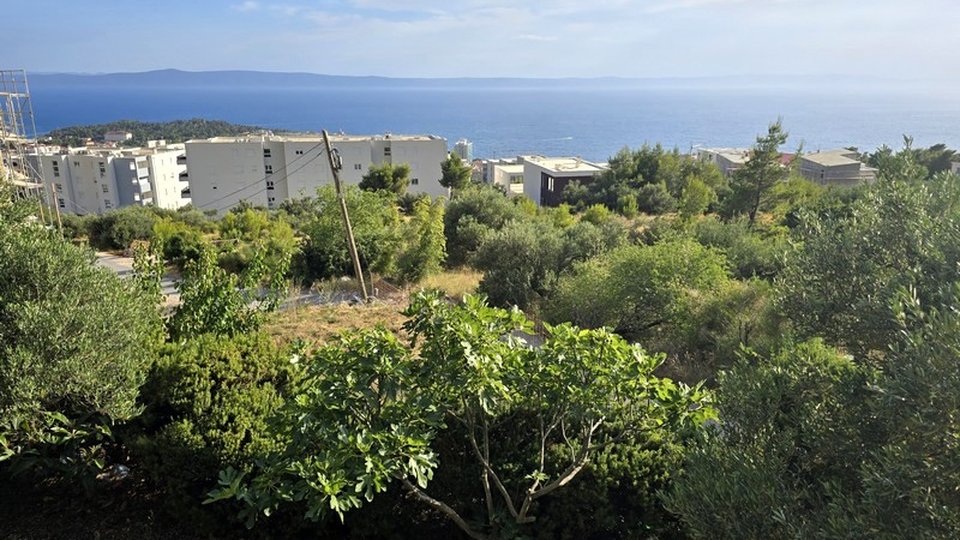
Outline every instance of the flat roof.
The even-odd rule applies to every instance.
[[[807,160],[816,164],[824,166],[836,166],[856,164],[862,164],[859,160],[851,157],[852,151],[843,149],[838,149],[807,154],[802,155],[802,159]]]
[[[323,141],[322,134],[314,133],[293,133],[280,135],[251,133],[235,136],[221,136],[204,139],[195,139],[186,142],[193,143],[250,143],[273,142],[298,142],[315,143]],[[400,141],[404,142],[415,141],[447,141],[442,137],[431,135],[400,135],[394,134],[372,135],[351,135],[340,133],[332,133],[328,135],[332,142],[356,142],[379,141]]]
[[[592,173],[601,172],[605,169],[597,164],[582,159],[577,157],[547,157],[533,155],[535,156],[520,156],[524,160],[555,172],[587,172]]]
[[[733,162],[743,164],[748,160],[751,150],[747,148],[702,148],[698,151],[715,154],[723,157]]]
[[[496,168],[501,170],[509,174],[513,174],[522,173],[524,168],[523,164],[505,164],[503,165],[495,165]]]

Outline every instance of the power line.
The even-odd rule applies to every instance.
[[[288,174],[294,174],[307,166],[311,163],[325,154],[325,151],[321,151],[292,171]],[[267,186],[262,188],[248,195],[249,196],[257,195],[268,190]],[[221,200],[237,192],[242,191],[247,188],[241,188],[241,189],[210,202],[212,203]],[[219,212],[233,205],[231,204],[227,204],[227,205],[214,209]],[[301,158],[307,155],[306,152]],[[292,160],[290,164],[294,163]],[[265,181],[266,177],[262,180]],[[322,142],[318,144],[324,144]]]
[[[323,141],[320,141],[301,155],[279,168],[276,172],[272,172],[253,182],[245,185],[233,191],[222,196],[207,202],[202,205],[196,205],[196,208],[207,208],[221,201],[257,185],[265,181],[272,176],[286,170],[287,167],[308,156],[316,149],[323,145]],[[323,155],[323,150],[321,152],[305,163],[310,163],[315,159]],[[266,190],[264,188],[250,195],[252,196],[261,193]],[[303,168],[303,165],[292,172],[291,175]],[[216,208],[217,212],[223,208]],[[187,172],[189,178],[189,168]]]

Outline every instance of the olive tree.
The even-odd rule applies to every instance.
[[[2,210],[0,214],[0,459],[17,458],[22,465],[49,465],[66,472],[82,472],[88,465],[103,466],[103,455],[97,448],[111,437],[111,426],[136,416],[138,390],[162,340],[162,325],[152,302],[135,287],[132,281],[124,282],[110,271],[95,265],[92,251],[69,244],[51,231],[19,219],[11,219],[12,214]]]

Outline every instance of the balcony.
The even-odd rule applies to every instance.
[[[178,155],[176,159],[176,164],[179,165],[186,165],[187,163],[186,156],[184,155]]]

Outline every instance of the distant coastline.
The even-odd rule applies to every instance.
[[[840,74],[828,76],[780,75],[736,75],[717,77],[661,77],[639,78],[617,77],[522,78],[518,77],[476,77],[430,78],[334,75],[299,72],[271,72],[244,70],[193,71],[165,69],[141,72],[103,73],[29,73],[31,84],[52,88],[92,88],[99,87],[152,88],[300,88],[377,88],[486,89],[490,90],[543,89],[561,88],[566,89],[704,89],[727,90],[762,89],[799,89],[831,91],[874,91],[878,88],[888,91],[908,91],[912,89],[947,88],[960,89],[960,81],[945,85],[941,82],[933,85],[928,81],[899,80],[887,77],[857,77]]]
[[[901,147],[904,133],[912,136],[919,147],[941,143],[960,148],[960,92],[941,96],[890,89],[881,84],[871,88],[840,90],[841,82],[826,87],[812,77],[807,84],[785,89],[773,86],[753,87],[751,78],[687,79],[394,79],[379,77],[349,77],[288,73],[236,72],[189,72],[167,70],[155,72],[93,75],[29,73],[38,134],[45,134],[59,128],[121,121],[160,122],[188,119],[220,120],[247,126],[264,126],[277,131],[340,131],[361,136],[390,133],[439,135],[452,142],[465,137],[473,142],[477,157],[508,157],[526,154],[577,156],[602,163],[621,148],[660,143],[686,152],[696,147],[748,147],[770,122],[782,117],[790,138],[786,148],[793,149],[802,142],[807,151],[854,146],[871,151],[882,145]]]

